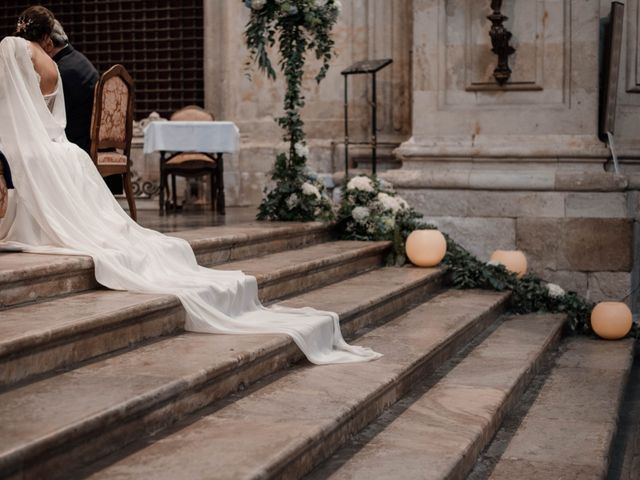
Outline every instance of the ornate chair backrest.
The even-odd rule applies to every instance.
[[[134,83],[131,77],[123,66],[118,64],[113,66],[102,75],[95,88],[91,132],[91,156],[95,163],[97,157],[97,153],[102,150],[120,150],[125,156],[129,157],[132,138],[134,97]]]
[[[198,106],[194,105],[189,105],[173,113],[170,118],[171,121],[214,121],[214,116],[210,113]]]

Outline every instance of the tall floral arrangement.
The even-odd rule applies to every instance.
[[[244,4],[251,10],[251,16],[245,30],[245,37],[251,60],[271,79],[276,79],[276,72],[269,56],[270,50],[277,46],[280,58],[278,64],[286,80],[286,91],[284,101],[284,115],[275,120],[285,131],[283,138],[289,144],[288,151],[278,155],[272,173],[273,187],[265,191],[265,196],[259,208],[258,219],[307,221],[318,219],[328,220],[333,216],[332,205],[324,190],[324,186],[305,168],[308,154],[301,111],[305,104],[302,88],[304,70],[307,54],[312,53],[321,64],[315,78],[318,83],[326,77],[334,51],[334,43],[331,37],[331,31],[337,20],[341,7],[339,0],[244,0]]]

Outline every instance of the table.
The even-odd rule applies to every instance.
[[[224,206],[223,153],[235,153],[239,151],[240,137],[239,130],[233,122],[219,121],[155,121],[147,125],[144,130],[144,145],[143,150],[145,154],[156,152],[160,152],[160,212],[164,212],[164,198],[166,186],[164,180],[164,171],[166,163],[177,153],[194,152],[214,155],[218,166],[216,175],[217,201],[220,213],[224,215]]]

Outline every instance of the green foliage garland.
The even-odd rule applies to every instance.
[[[265,197],[259,208],[258,219],[307,221],[319,219],[324,220],[331,219],[333,214],[330,201],[324,194],[324,188],[305,168],[308,151],[305,142],[304,124],[300,112],[306,103],[302,94],[302,83],[307,52],[312,52],[322,64],[315,78],[318,83],[325,78],[333,55],[334,43],[330,33],[337,20],[341,5],[338,0],[244,0],[245,5],[251,9],[251,16],[245,30],[245,38],[252,62],[270,78],[275,79],[276,73],[269,57],[269,49],[277,45],[280,57],[279,66],[286,80],[286,92],[284,100],[284,115],[275,120],[285,131],[283,138],[289,145],[289,152],[277,156],[272,176],[276,187],[265,191]],[[321,196],[307,195],[306,202],[298,201],[306,195],[302,190],[304,184],[312,185],[320,191]]]
[[[560,287],[546,283],[532,274],[519,279],[502,265],[482,262],[444,233],[447,243],[447,253],[443,262],[448,267],[454,288],[463,289],[480,289],[501,291],[512,290],[510,310],[514,313],[521,314],[541,312],[563,313],[567,315],[571,331],[578,333],[591,333],[589,318],[593,305],[574,292],[564,292]],[[342,200],[338,216],[338,227],[341,238],[353,240],[385,240],[394,242],[393,251],[388,260],[389,264],[401,265],[405,263],[405,241],[412,231],[422,229],[438,229],[435,226],[425,223],[422,215],[410,207],[402,198],[397,195],[389,183],[374,177],[361,175],[352,179],[343,188]],[[386,207],[380,200],[381,193],[395,199],[396,206],[384,196]]]

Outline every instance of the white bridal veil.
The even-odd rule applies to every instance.
[[[193,251],[187,242],[139,227],[120,207],[107,188],[88,155],[77,146],[68,142],[64,134],[65,118],[64,100],[61,87],[50,112],[40,91],[38,79],[30,58],[29,42],[21,38],[7,37],[0,42],[0,141],[11,167],[15,189],[7,217],[0,225],[0,246],[18,248],[28,252],[87,255],[93,258],[97,282],[111,289],[147,293],[176,294],[187,312],[186,330],[198,332],[230,334],[283,333],[291,337],[310,361],[317,364],[359,362],[377,359],[380,355],[367,348],[347,345],[342,336],[337,314],[312,309],[268,308],[260,305],[256,279],[239,271],[221,271],[198,266]]]

